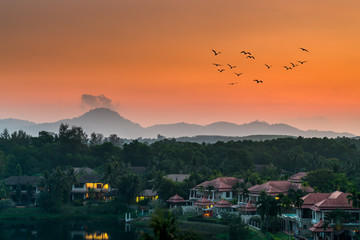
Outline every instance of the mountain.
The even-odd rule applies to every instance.
[[[11,132],[18,130],[23,130],[31,135],[37,136],[39,131],[45,131],[57,133],[61,123],[65,123],[71,126],[81,126],[90,135],[92,132],[101,133],[105,136],[112,134],[116,134],[120,137],[129,139],[142,138],[156,138],[159,134],[169,138],[176,138],[187,137],[191,138],[196,136],[201,139],[207,138],[214,142],[216,138],[221,139],[225,136],[229,139],[234,139],[231,137],[241,137],[254,135],[261,136],[260,139],[268,139],[262,135],[272,136],[270,138],[289,136],[318,137],[327,137],[331,138],[338,137],[354,137],[355,135],[348,133],[339,133],[331,131],[322,131],[312,130],[304,131],[285,124],[269,124],[265,122],[256,121],[240,125],[227,122],[217,122],[207,125],[188,124],[183,122],[171,124],[160,124],[145,128],[121,116],[117,112],[104,108],[96,108],[78,117],[70,119],[66,119],[51,123],[47,123],[37,124],[32,122],[14,119],[6,119],[0,120],[0,131],[6,128]]]

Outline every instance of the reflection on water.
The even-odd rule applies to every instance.
[[[34,221],[30,220],[28,221],[6,221],[0,222],[0,240],[30,240],[34,239],[43,240],[99,240],[118,239],[135,240],[137,235],[133,227],[128,224],[120,223],[113,221],[46,221]]]

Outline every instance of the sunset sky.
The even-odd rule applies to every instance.
[[[306,1],[272,0],[183,0],[179,1],[167,0],[64,0],[60,1],[40,0],[0,0],[0,119],[15,118],[39,122],[48,122],[78,116],[89,110],[90,106],[81,101],[83,94],[105,97],[112,100],[113,109],[126,118],[145,126],[163,123],[184,122],[202,124],[224,121],[240,124],[257,120],[272,123],[287,123],[304,130],[309,129],[344,131],[360,134],[360,0],[328,0]],[[289,71],[282,66],[299,61],[308,61]],[[255,60],[245,58],[241,50],[252,52]],[[223,64],[224,72],[220,73],[212,63]],[[223,52],[217,56],[212,53],[212,49]],[[254,83],[254,79],[262,80],[263,84]],[[238,66],[231,70],[226,64]],[[233,72],[243,72],[238,78]],[[305,47],[309,52],[300,51]],[[269,70],[265,64],[272,65]]]

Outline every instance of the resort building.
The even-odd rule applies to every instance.
[[[357,239],[356,236],[359,237],[360,225],[360,209],[353,208],[347,197],[350,193],[344,193],[340,191],[336,191],[331,193],[310,193],[301,198],[304,200],[301,208],[296,209],[296,214],[283,214],[282,217],[285,221],[286,229],[298,235],[307,237],[311,237],[315,240],[323,238],[332,239]],[[331,220],[331,221],[326,228],[324,223],[328,219],[329,213],[335,210],[350,214],[351,218],[345,219]]]
[[[36,206],[36,195],[40,193],[40,190],[41,178],[36,176],[11,176],[5,179],[5,185],[9,188],[10,198],[18,205],[24,205],[35,204]]]
[[[74,200],[86,200],[90,198],[92,198],[95,200],[107,200],[109,199],[108,195],[113,189],[107,184],[102,181],[102,176],[97,174],[88,174],[81,176],[78,181],[78,184],[74,184],[72,187],[71,194],[71,199]]]
[[[137,203],[146,199],[154,200],[158,199],[157,191],[155,191],[151,189],[146,189],[142,191],[136,196],[136,201]]]
[[[196,186],[190,190],[190,194],[189,199],[191,201],[196,201],[203,198],[206,198],[214,202],[220,201],[221,199],[230,200],[237,197],[237,185],[243,182],[243,179],[239,179],[234,177],[220,177],[210,181],[206,181]]]
[[[309,187],[304,187],[299,183],[295,183],[288,181],[269,181],[260,185],[255,185],[249,188],[248,190],[248,194],[239,193],[238,200],[238,204],[243,205],[241,204],[245,204],[250,201],[251,203],[255,204],[258,200],[258,198],[263,191],[268,195],[275,197],[282,193],[282,194],[286,195],[288,194],[290,190],[295,190],[293,191],[301,190],[305,192],[306,193],[312,192],[315,190],[313,188]]]

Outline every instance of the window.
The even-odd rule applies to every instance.
[[[230,192],[226,192],[226,198],[230,198]]]
[[[96,184],[96,188],[99,189],[103,188],[102,187],[102,184]]]

